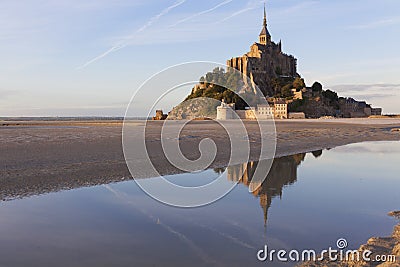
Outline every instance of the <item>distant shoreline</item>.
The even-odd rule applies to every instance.
[[[48,122],[57,121],[80,121],[78,122],[85,121],[122,121],[126,118],[122,117],[112,117],[104,116],[106,117],[98,116],[89,116],[67,117],[54,117],[50,116],[48,117],[44,117],[38,116],[40,117],[0,117],[0,122],[3,121],[38,121],[36,122],[45,121],[50,121]],[[152,118],[142,117],[132,117],[127,119],[138,120],[148,120]]]
[[[0,117],[0,123],[26,123],[33,122],[37,123],[44,122],[68,122],[73,123],[98,122],[100,123],[105,121],[110,122],[122,122],[125,120],[150,121],[153,119],[150,117],[120,117],[104,116],[106,117],[98,116],[83,116],[71,117],[67,116],[67,117],[42,116],[34,117],[17,117],[7,116],[5,117]],[[372,116],[364,118],[321,118],[317,119],[313,118],[308,119],[283,119],[286,121],[300,121],[304,120],[311,121],[317,120],[330,121],[342,121],[342,122],[354,120],[371,120],[394,119],[400,119],[400,115],[392,114],[394,115],[390,115]],[[274,119],[279,121],[281,119]]]

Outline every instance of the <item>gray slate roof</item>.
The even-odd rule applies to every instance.
[[[263,27],[261,32],[260,35],[264,35],[271,36],[266,26],[264,27]]]

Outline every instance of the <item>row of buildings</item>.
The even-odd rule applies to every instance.
[[[260,104],[255,107],[250,107],[244,110],[235,110],[235,104],[228,104],[223,100],[220,106],[217,107],[217,120],[246,119],[262,120],[269,119],[305,119],[306,117],[305,112],[288,112],[288,103],[290,102],[283,99],[268,99],[269,104]],[[364,118],[372,116],[378,116],[382,115],[382,108],[374,108],[369,104],[364,101],[357,101],[352,98],[341,98],[339,101],[339,108],[336,112],[335,117],[348,118]]]
[[[356,118],[374,116],[378,116],[382,115],[382,108],[374,108],[369,104],[368,104],[364,101],[358,101],[352,98],[346,98],[344,99],[340,99],[339,102],[341,117],[350,118]]]
[[[336,117],[353,118],[360,118],[372,116],[378,116],[382,115],[382,108],[375,108],[370,105],[364,101],[358,101],[350,97],[346,98],[339,98],[338,103],[339,106],[337,112]],[[305,87],[300,90],[292,89],[293,100],[300,100],[315,97],[316,93],[313,92],[311,87]]]
[[[305,114],[301,112],[299,113],[288,113],[288,105],[286,101],[282,99],[274,99],[272,103],[268,104],[260,104],[255,107],[250,107],[244,110],[235,110],[235,104],[228,104],[223,100],[220,106],[217,107],[217,120],[245,119],[256,119],[260,120],[275,119],[305,119]]]

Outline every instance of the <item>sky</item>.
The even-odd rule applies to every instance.
[[[259,0],[167,0],[163,1],[147,0],[2,0],[0,4],[0,116],[123,116],[131,97],[148,78],[165,68],[185,62],[198,61],[210,61],[225,64],[227,59],[245,54],[252,43],[256,42],[262,25],[264,2]],[[400,41],[400,0],[284,0],[267,0],[268,28],[275,43],[282,39],[283,51],[298,58],[298,71],[310,86],[315,81],[321,82],[326,89],[334,89],[342,96],[351,96],[383,108],[384,113],[400,113],[400,54],[398,49]],[[186,96],[176,96],[176,105]],[[158,88],[148,94],[159,94]],[[163,106],[167,111],[172,106]]]

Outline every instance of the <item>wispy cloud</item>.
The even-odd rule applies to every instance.
[[[333,149],[332,149],[330,153],[341,153],[345,152],[350,153],[372,153],[376,155],[379,154],[392,154],[396,153],[396,154],[400,152],[400,149],[396,146],[390,146],[390,150],[388,144],[392,144],[391,143],[390,141],[384,142],[386,141],[382,141],[378,143],[380,144],[376,144],[369,146],[365,146],[365,144],[361,143],[357,143],[345,146],[340,146]]]
[[[319,3],[319,1],[312,0],[310,1],[306,1],[298,3],[298,4],[286,7],[277,11],[278,14],[279,12],[279,16],[288,15],[298,13],[304,13],[305,10],[309,10],[311,6],[313,6]]]
[[[0,89],[0,101],[5,99],[11,96],[17,95],[21,92],[16,90]]]
[[[396,97],[400,97],[400,84],[344,84],[342,85],[335,85],[329,87],[332,89],[348,96],[360,99],[374,99],[379,98]]]
[[[246,7],[243,8],[233,13],[219,21],[216,23],[220,23],[228,20],[239,15],[254,9],[260,6],[265,1],[251,1],[247,3]]]
[[[129,45],[129,41],[133,39],[138,33],[142,32],[151,26],[156,22],[163,16],[169,13],[170,11],[186,2],[186,0],[179,0],[172,5],[168,7],[163,10],[158,14],[153,17],[133,34],[124,40],[115,45],[103,53],[97,56],[78,67],[76,68],[78,69],[82,69],[95,62],[105,57],[111,53],[115,52]]]
[[[152,18],[142,27],[137,31],[138,33],[143,31],[149,27],[153,24],[163,16],[167,14],[173,9],[183,4],[187,0],[181,0],[176,2],[171,6],[170,6],[165,9],[160,13]]]
[[[120,43],[122,44],[118,44],[112,47],[108,50],[92,59],[88,61],[82,65],[77,67],[78,70],[86,67],[98,60],[105,57],[106,56],[111,53],[119,50],[127,46],[126,45],[125,43]]]
[[[255,8],[256,7],[247,7],[245,8],[240,10],[236,12],[235,12],[232,14],[217,22],[220,23],[226,21],[241,14],[251,10]]]
[[[370,22],[363,24],[351,26],[348,28],[353,29],[373,29],[377,28],[382,27],[399,24],[400,22],[400,17],[394,17],[390,18],[387,18],[375,21]]]
[[[222,6],[226,5],[232,2],[234,0],[227,0],[211,8],[194,14],[178,21],[170,26],[170,27],[174,27],[182,23],[192,19],[199,16],[209,13],[217,9]]]
[[[124,203],[133,207],[138,211],[142,213],[142,215],[146,216],[149,220],[155,223],[161,227],[169,233],[175,236],[183,243],[189,248],[193,250],[194,253],[208,265],[220,265],[217,261],[213,259],[200,247],[192,240],[184,234],[175,229],[171,226],[163,222],[163,221],[151,214],[146,210],[142,208],[131,198],[125,193],[120,191],[113,188],[109,185],[103,185],[103,187],[115,195],[118,199]]]
[[[275,12],[280,14],[278,15],[281,16],[286,16],[290,14],[297,13],[303,10],[311,8],[309,7],[319,3],[320,2],[315,0],[311,0],[309,1],[305,1],[298,4],[280,9]],[[245,7],[229,15],[218,22],[218,23],[226,21],[232,18],[254,9],[258,8],[263,4],[266,2],[262,0],[256,1],[248,1]]]
[[[400,89],[400,84],[384,83],[378,83],[374,84],[349,84],[335,85],[331,87],[340,88],[350,89],[354,91],[364,91],[369,90],[372,88],[379,88],[383,89],[385,88],[390,89],[397,88],[395,89]]]

